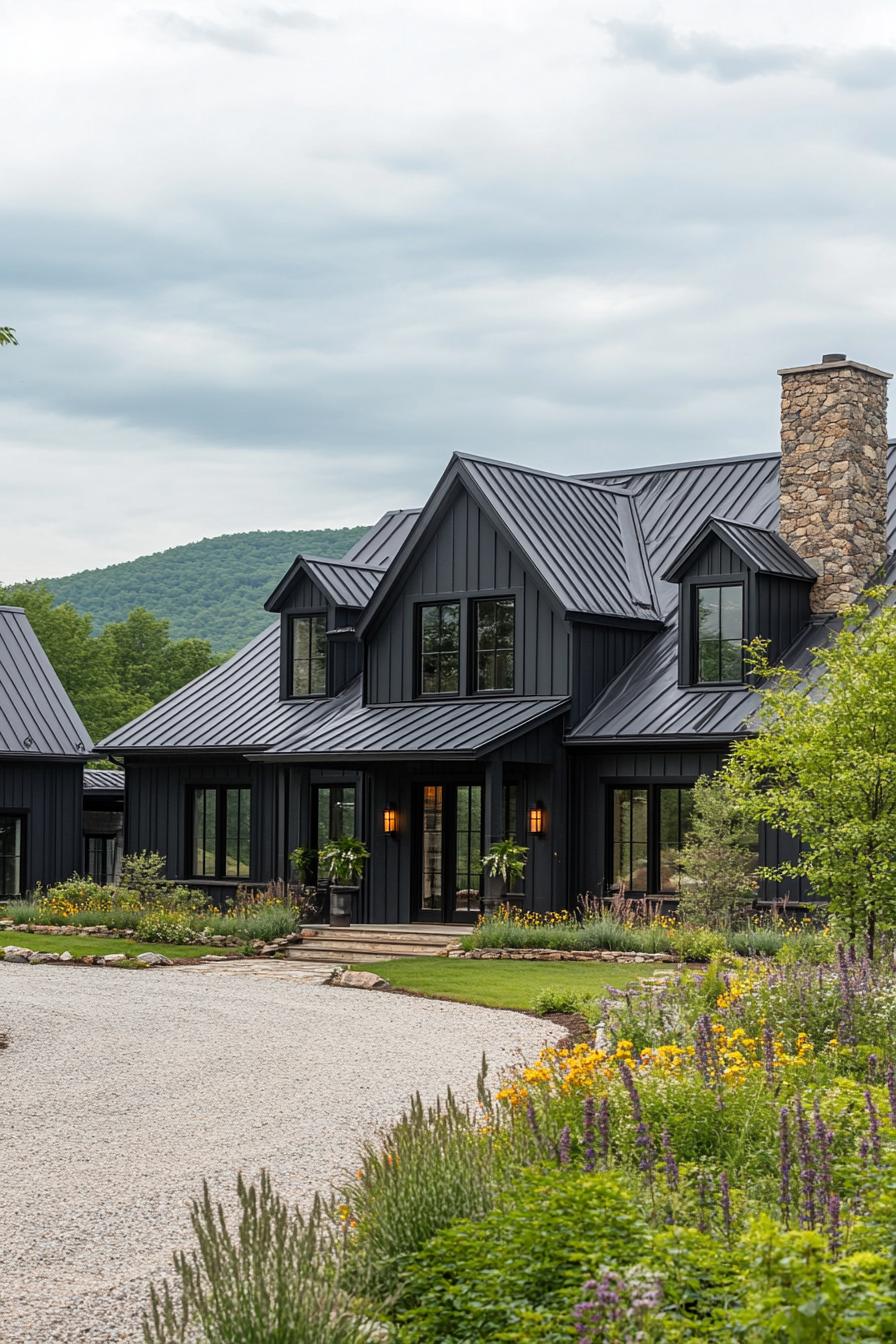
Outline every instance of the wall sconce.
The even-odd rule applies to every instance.
[[[398,832],[398,813],[396,808],[392,804],[384,809],[383,816],[383,834],[395,836]]]
[[[544,808],[541,803],[537,803],[529,809],[529,832],[533,835],[542,835],[545,830],[545,817]]]

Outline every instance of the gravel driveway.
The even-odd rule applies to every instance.
[[[283,1195],[300,1202],[352,1166],[359,1142],[397,1114],[415,1088],[431,1099],[447,1086],[470,1096],[483,1049],[495,1069],[557,1037],[557,1028],[520,1015],[381,993],[336,989],[294,980],[175,970],[138,972],[0,964],[0,1025],[12,1039],[0,1056],[3,1110],[0,1176],[0,1339],[6,1344],[137,1340],[147,1281],[168,1270],[172,1249],[188,1241],[187,1202],[207,1176],[214,1191],[232,1191],[237,1169],[253,1174],[266,1165]]]

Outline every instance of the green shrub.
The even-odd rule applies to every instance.
[[[569,1014],[580,1013],[588,1000],[588,996],[560,987],[549,987],[540,991],[533,1001],[533,1011],[537,1014],[542,1016],[550,1013]]]
[[[769,957],[777,955],[784,944],[786,935],[782,929],[778,926],[754,924],[750,923],[745,929],[731,931],[727,937],[728,948],[738,956],[752,957],[757,956]]]
[[[185,945],[197,942],[197,934],[186,917],[179,912],[160,909],[154,909],[140,916],[136,931],[137,936],[141,941]]]
[[[551,1344],[574,1338],[571,1312],[583,1284],[608,1264],[621,1269],[638,1263],[649,1244],[647,1227],[629,1188],[604,1173],[587,1174],[555,1167],[548,1170],[535,1168],[522,1172],[490,1212],[478,1221],[458,1221],[433,1237],[408,1266],[402,1293],[401,1339],[409,1344],[476,1344],[480,1341]]]
[[[39,905],[35,902],[11,902],[5,905],[0,905],[0,917],[11,920],[17,924],[61,922],[61,917],[45,918],[41,915]]]
[[[238,1181],[240,1213],[237,1231],[232,1233],[221,1205],[214,1206],[206,1185],[202,1200],[192,1204],[192,1224],[199,1248],[188,1254],[179,1252],[174,1256],[175,1286],[165,1282],[160,1290],[152,1289],[149,1309],[144,1318],[143,1335],[146,1344],[184,1344],[199,1337],[207,1344],[353,1344],[371,1339],[341,1288],[338,1251],[329,1234],[329,1223],[318,1200],[306,1220],[285,1204],[272,1190],[269,1175],[264,1171],[258,1188]]]
[[[214,935],[244,938],[248,941],[259,939],[268,942],[276,938],[286,936],[295,931],[301,922],[299,915],[294,907],[280,904],[259,905],[248,908],[245,912],[224,915],[216,914],[204,914],[191,920],[193,927],[198,930],[205,930]]]
[[[426,1108],[417,1095],[405,1115],[386,1133],[381,1144],[367,1144],[362,1151],[361,1165],[355,1181],[342,1192],[344,1218],[358,1225],[351,1242],[352,1281],[360,1288],[386,1298],[391,1294],[407,1260],[438,1231],[458,1218],[480,1216],[493,1204],[495,1152],[489,1136],[449,1094],[446,1101]]]
[[[671,930],[670,939],[673,953],[683,962],[708,962],[715,956],[725,952],[728,946],[725,937],[720,933],[709,929],[684,925],[677,925]]]
[[[150,910],[157,907],[170,911],[176,910],[185,913],[198,913],[206,909],[207,903],[204,895],[201,891],[180,885],[165,877],[165,857],[155,852],[142,851],[123,855],[116,905],[125,908]]]

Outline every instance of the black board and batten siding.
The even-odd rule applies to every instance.
[[[571,631],[560,610],[472,498],[464,490],[456,490],[398,590],[366,640],[366,699],[373,704],[413,700],[416,693],[416,606],[427,599],[467,601],[476,596],[513,596],[516,600],[515,694],[527,696],[566,696],[569,692]],[[461,664],[469,661],[467,622],[462,621]]]
[[[24,823],[24,856],[22,892],[30,892],[39,882],[45,886],[64,880],[83,870],[82,809],[83,785],[83,763],[50,760],[20,761],[0,757],[0,812],[22,816]]]

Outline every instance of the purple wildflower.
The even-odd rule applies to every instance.
[[[799,1095],[794,1102],[795,1127],[800,1169],[801,1207],[801,1225],[810,1228],[814,1228],[816,1219],[815,1191],[816,1187],[816,1173],[809,1126]]]
[[[851,946],[849,959],[842,943],[837,945],[838,984],[840,997],[840,1020],[838,1036],[846,1044],[855,1044],[853,1002],[854,998],[850,964],[855,965],[855,949]]]
[[[832,1193],[828,1202],[828,1236],[830,1251],[832,1255],[836,1256],[840,1245],[840,1200],[836,1194]]]
[[[671,1192],[677,1191],[679,1184],[679,1170],[671,1144],[670,1136],[668,1130],[664,1129],[661,1137],[667,1185]]]
[[[652,1175],[656,1159],[656,1150],[647,1124],[643,1120],[638,1123],[636,1139],[636,1147],[639,1151],[639,1170],[650,1178]]]
[[[569,1124],[563,1126],[560,1135],[557,1148],[557,1154],[560,1165],[565,1166],[569,1165],[570,1159],[571,1136]]]
[[[792,1155],[790,1135],[790,1113],[788,1107],[784,1105],[779,1112],[779,1152],[780,1174],[780,1204],[785,1224],[789,1224],[789,1217],[791,1201],[791,1181]]]
[[[633,1117],[636,1124],[641,1123],[642,1117],[640,1097],[630,1067],[622,1060],[619,1064],[619,1069],[623,1084],[629,1096],[631,1102]]]
[[[881,1166],[881,1140],[878,1113],[869,1089],[865,1089],[864,1098],[869,1120],[869,1135],[871,1156],[875,1166]]]
[[[870,1053],[867,1059],[867,1073],[869,1082],[875,1082],[876,1080],[879,1061],[876,1054]]]
[[[609,1105],[607,1097],[602,1097],[598,1109],[598,1132],[600,1137],[601,1157],[604,1166],[608,1162],[610,1143],[610,1132]]]
[[[707,1232],[708,1220],[707,1216],[709,1200],[712,1189],[712,1176],[700,1170],[697,1177],[698,1199],[699,1203],[698,1230],[702,1232]]]
[[[731,1231],[731,1211],[730,1188],[729,1179],[727,1173],[723,1171],[720,1176],[719,1181],[720,1198],[723,1224],[726,1239],[730,1239]]]
[[[593,1096],[589,1095],[585,1098],[583,1106],[583,1132],[584,1170],[589,1173],[594,1171],[596,1166],[595,1139],[595,1104]]]
[[[830,1148],[834,1136],[832,1131],[828,1129],[821,1115],[818,1097],[814,1101],[813,1109],[815,1144],[818,1157],[818,1173],[820,1189],[820,1198],[822,1217],[832,1192],[831,1157]]]
[[[542,1142],[542,1135],[537,1118],[534,1106],[530,1098],[527,1102],[526,1111],[526,1116],[529,1127],[539,1146]]]
[[[870,1151],[870,1145],[868,1139],[863,1137],[859,1146],[859,1154],[863,1168],[867,1168]]]
[[[775,1075],[774,1036],[770,1024],[766,1022],[763,1028],[763,1056],[766,1078],[769,1084],[774,1084]]]
[[[889,1102],[890,1120],[892,1125],[896,1126],[896,1071],[892,1062],[887,1065],[886,1080]]]

